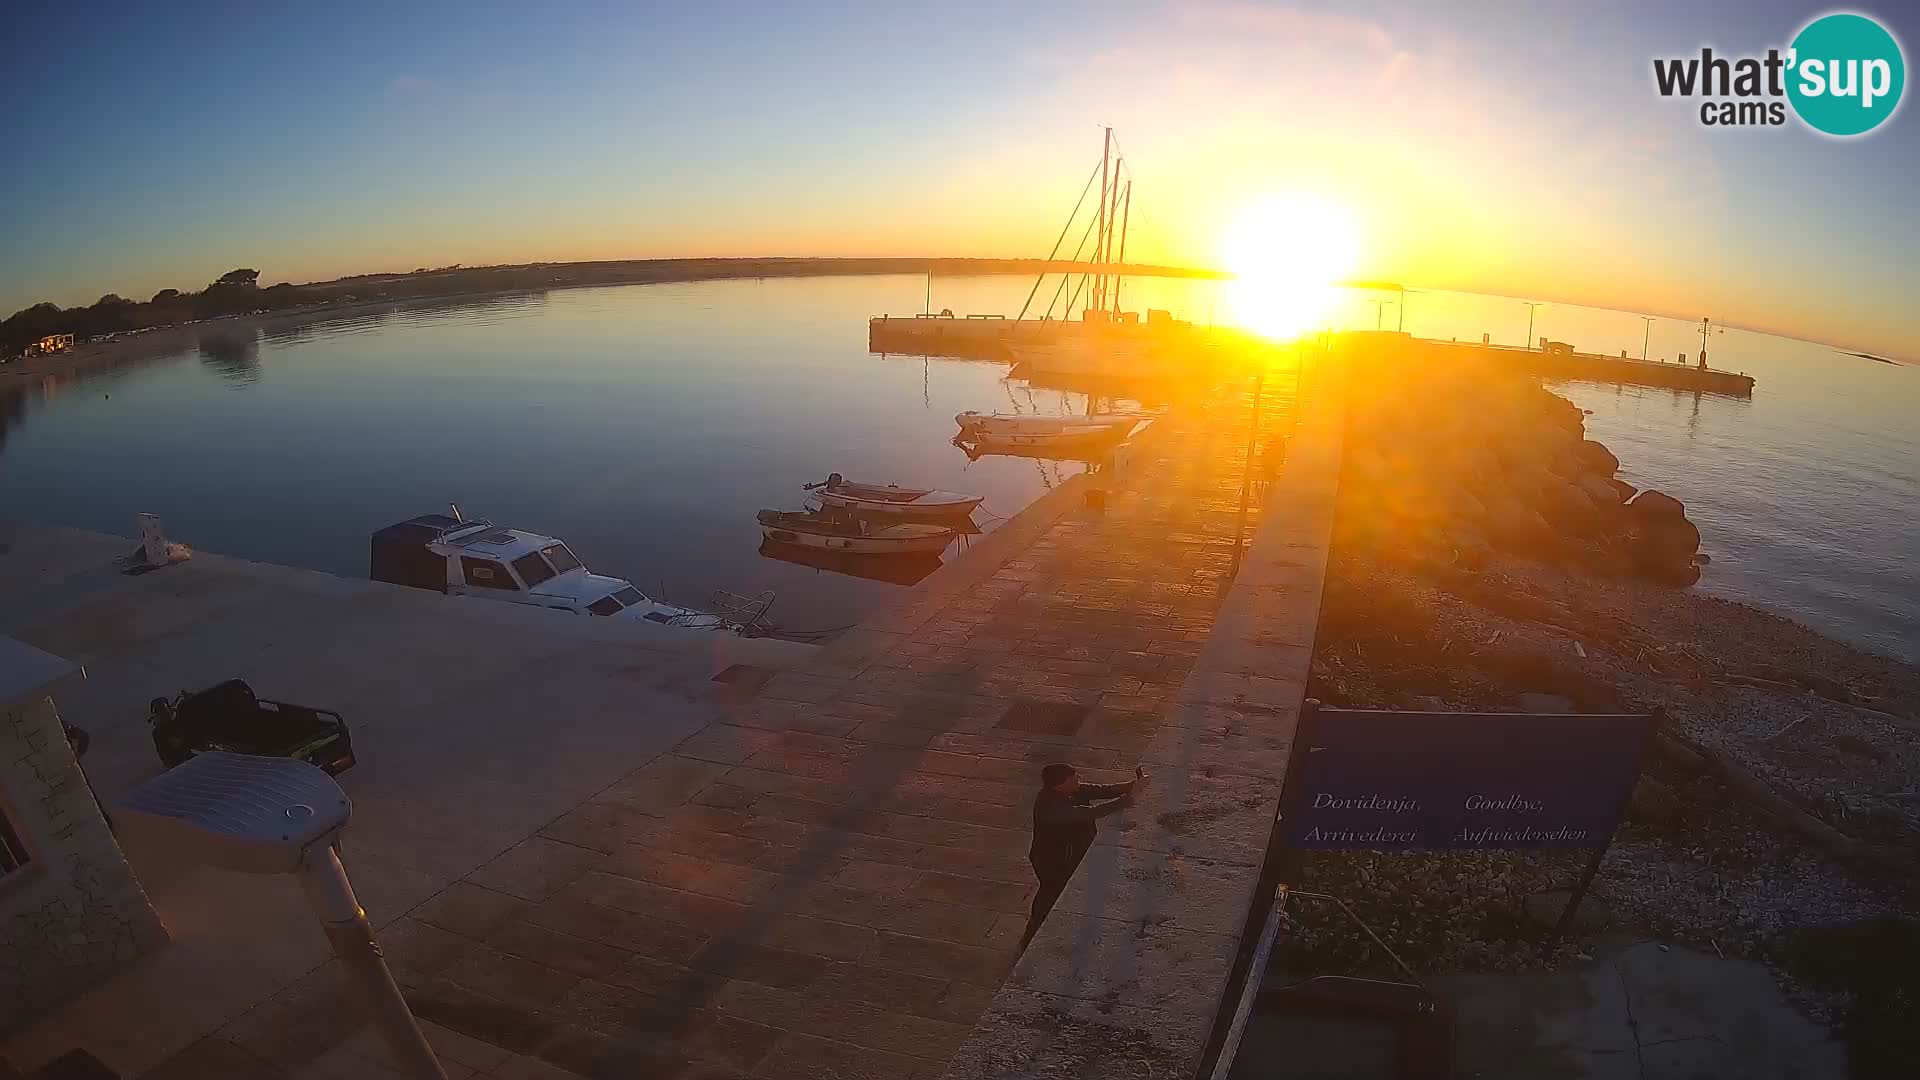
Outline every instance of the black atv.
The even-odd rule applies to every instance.
[[[156,697],[150,704],[149,719],[154,744],[163,765],[170,768],[203,751],[216,750],[253,755],[291,757],[314,765],[333,775],[344,771],[355,763],[350,736],[344,720],[334,711],[258,698],[245,680],[233,679],[196,692],[182,692],[172,701]]]

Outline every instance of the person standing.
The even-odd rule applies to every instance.
[[[1055,762],[1044,767],[1041,774],[1042,789],[1036,794],[1032,809],[1033,835],[1029,858],[1039,884],[1019,950],[1023,953],[1090,847],[1097,832],[1097,820],[1132,805],[1134,792],[1145,780],[1145,771],[1136,766],[1134,782],[1115,785],[1082,784],[1073,765]]]

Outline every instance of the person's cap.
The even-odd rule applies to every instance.
[[[1041,774],[1043,786],[1050,787],[1056,786],[1075,774],[1076,770],[1070,764],[1062,763],[1052,763],[1044,767]]]

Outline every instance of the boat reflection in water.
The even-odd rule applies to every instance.
[[[873,555],[820,549],[769,539],[762,540],[758,553],[764,557],[805,567],[904,586],[916,585],[944,564],[939,553]]]
[[[1093,465],[1107,462],[1116,449],[1128,441],[1129,433],[1124,429],[1087,435],[1076,433],[1058,435],[1014,436],[985,435],[975,432],[964,432],[953,439],[953,444],[964,451],[971,462],[983,457],[996,455],[1058,461],[1077,461]]]

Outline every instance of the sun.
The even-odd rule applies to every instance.
[[[1351,276],[1359,262],[1360,239],[1353,215],[1337,202],[1301,193],[1274,194],[1251,204],[1236,216],[1222,239],[1221,254],[1227,269],[1236,275],[1227,285],[1229,307],[1236,323],[1263,336],[1279,339],[1293,338],[1321,323],[1337,303],[1336,283]]]

